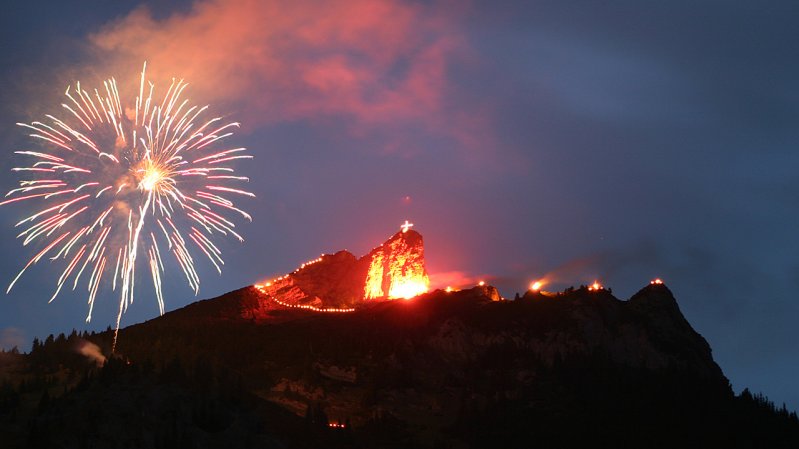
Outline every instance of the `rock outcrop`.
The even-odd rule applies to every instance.
[[[359,259],[347,251],[340,251],[331,255],[326,254],[315,260],[305,263],[291,273],[276,279],[260,284],[265,294],[262,301],[275,300],[279,303],[291,306],[309,306],[317,308],[337,308],[354,307],[367,300],[409,298],[428,291],[429,280],[425,267],[423,237],[417,232],[409,230],[398,232],[378,247]]]
[[[423,238],[417,231],[400,231],[379,247],[374,249],[361,260],[369,262],[363,295],[364,299],[395,298],[410,298],[426,292],[429,287],[429,279],[425,268]]]

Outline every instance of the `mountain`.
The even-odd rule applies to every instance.
[[[332,255],[323,255],[319,258],[303,264],[296,271],[259,285],[259,289],[266,296],[278,299],[282,305],[297,306],[314,309],[343,308],[352,308],[366,301],[384,299],[410,298],[428,290],[429,281],[424,262],[423,237],[417,232],[406,228],[392,236],[388,240],[359,259],[347,251],[340,251]],[[259,317],[258,312],[254,311],[255,317]]]
[[[795,414],[775,407],[765,398],[747,391],[736,397],[704,338],[689,325],[667,285],[652,282],[628,300],[619,300],[606,289],[582,287],[557,293],[529,291],[514,301],[503,300],[492,286],[482,285],[455,291],[436,290],[405,300],[399,285],[427,286],[421,235],[409,230],[394,235],[385,243],[360,259],[346,252],[323,256],[288,275],[189,306],[119,331],[117,353],[100,370],[70,348],[90,341],[109,356],[112,333],[62,336],[35,345],[30,355],[15,355],[17,386],[12,378],[0,403],[0,428],[22,447],[160,447],[359,447],[363,448],[584,447],[591,445],[622,447],[799,447],[799,423]],[[13,412],[18,424],[8,423]]]

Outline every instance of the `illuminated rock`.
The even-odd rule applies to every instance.
[[[494,286],[487,285],[479,285],[473,288],[476,292],[480,292],[484,296],[491,299],[493,301],[498,301],[502,300],[502,298],[498,291]]]
[[[313,261],[304,263],[301,267],[289,274],[273,280],[261,285],[265,295],[274,300],[284,305],[295,306],[304,306],[310,308],[345,308],[350,307],[362,299],[363,283],[363,276],[358,269],[358,261],[355,256],[346,251],[340,251],[331,255],[324,255]]]
[[[424,257],[423,239],[420,233],[410,230],[405,230],[397,233],[386,242],[368,254],[362,259],[368,261],[369,265],[364,286],[364,299],[389,298],[393,299],[400,298],[408,299],[428,291],[429,287],[429,279],[425,268]]]
[[[411,298],[429,290],[429,279],[425,268],[423,238],[417,231],[408,230],[399,232],[358,260],[348,251],[340,251],[331,255],[325,255],[303,264],[293,272],[275,279],[259,284],[257,288],[264,296],[263,301],[276,303],[282,306],[295,307],[318,311],[350,309],[365,300]]]

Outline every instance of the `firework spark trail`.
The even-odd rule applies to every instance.
[[[7,193],[0,206],[20,202],[36,203],[37,211],[17,223],[24,246],[35,242],[43,246],[25,265],[9,285],[7,294],[26,270],[50,253],[50,261],[64,261],[65,267],[57,282],[51,302],[70,280],[74,291],[79,284],[83,273],[87,272],[88,314],[86,320],[90,322],[97,293],[109,274],[112,292],[120,286],[119,305],[113,343],[115,347],[122,316],[134,299],[137,260],[140,248],[144,251],[160,313],[165,313],[161,282],[165,269],[161,252],[172,253],[188,284],[197,295],[200,281],[190,249],[190,241],[220,273],[224,262],[213,240],[218,234],[242,240],[228,214],[238,215],[251,222],[251,216],[237,206],[230,197],[255,197],[252,193],[229,184],[248,182],[249,178],[236,175],[231,163],[252,158],[243,147],[216,149],[239,123],[221,123],[222,117],[202,119],[209,106],[192,106],[180,97],[189,84],[174,79],[160,102],[154,98],[155,86],[145,78],[146,62],[139,81],[134,110],[124,109],[115,78],[107,79],[100,90],[86,91],[79,82],[65,90],[64,119],[46,114],[46,120],[18,124],[46,148],[39,151],[27,150],[14,152],[29,163],[11,170],[27,177]]]

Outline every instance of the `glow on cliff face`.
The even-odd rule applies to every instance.
[[[387,297],[391,299],[409,299],[429,291],[429,279],[425,272],[422,260],[404,252],[390,252],[395,257],[386,257],[385,251],[377,251],[371,260],[365,283],[364,294],[364,299],[374,299]],[[387,277],[388,286],[387,293],[383,288]],[[400,242],[394,241],[391,246]]]
[[[429,288],[428,284],[423,281],[411,279],[409,280],[404,280],[398,283],[393,284],[388,296],[392,299],[400,298],[409,299],[427,292]]]
[[[382,252],[378,252],[373,257],[370,264],[365,283],[364,294],[364,298],[367,299],[381,298],[385,296],[382,288],[383,274],[384,256]]]
[[[367,274],[364,290],[364,299],[388,298],[393,299],[409,299],[429,291],[429,279],[425,271],[423,251],[420,240],[418,246],[414,244],[412,239],[407,238],[408,228],[413,225],[406,222],[400,234],[375,250],[372,257]]]

